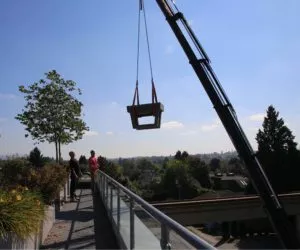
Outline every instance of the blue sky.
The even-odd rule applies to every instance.
[[[107,158],[120,157],[162,155],[172,155],[178,150],[185,150],[192,154],[234,150],[233,146],[218,118],[203,88],[188,62],[185,55],[155,1],[145,0],[154,76],[158,98],[166,107],[162,117],[162,128],[158,130],[137,131],[132,129],[129,115],[126,111],[126,106],[131,104],[135,85],[136,71],[138,1],[60,0],[43,1],[35,0],[22,1],[12,0],[1,0],[0,5],[0,132],[0,155],[27,154],[35,146],[32,140],[24,137],[25,131],[23,126],[14,118],[22,109],[25,103],[23,97],[18,91],[18,85],[28,85],[44,77],[44,73],[55,69],[66,79],[73,79],[84,94],[79,98],[84,104],[84,119],[91,130],[79,141],[62,147],[63,157],[67,159],[67,153],[73,149],[78,156],[82,154],[88,155],[90,148]],[[263,117],[268,106],[272,103],[280,114],[299,142],[300,132],[299,94],[300,73],[300,35],[299,31],[300,17],[300,0],[259,0],[245,1],[235,0],[221,1],[177,0],[177,5],[191,25],[212,61],[212,66],[236,111],[240,122],[254,149],[256,149],[255,135],[261,126]],[[151,89],[144,32],[142,32],[140,71],[140,103],[148,103],[151,99]],[[54,156],[54,146],[44,143],[38,145],[44,155]]]

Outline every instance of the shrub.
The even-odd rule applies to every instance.
[[[67,168],[63,166],[59,165],[46,165],[40,170],[39,181],[38,185],[39,184],[38,188],[41,192],[43,195],[44,200],[46,203],[50,203],[55,197],[57,193],[61,190],[65,183],[66,183],[68,176]]]
[[[0,238],[5,239],[9,233],[14,233],[18,238],[24,239],[39,231],[40,222],[44,219],[44,205],[41,201],[41,196],[37,193],[31,192],[26,188],[18,187],[18,189],[8,190],[0,190]]]
[[[10,159],[12,160],[7,160],[2,163],[0,174],[0,180],[1,186],[6,186],[15,185],[16,183],[20,183],[24,177],[24,174],[30,166],[30,164],[27,160],[23,159]]]
[[[47,164],[40,168],[34,168],[28,161],[20,159],[15,160],[9,160],[4,163],[0,172],[0,186],[3,188],[13,188],[17,185],[21,185],[26,186],[31,190],[41,193],[42,196],[45,203],[50,204],[55,199],[56,195],[61,189],[66,182],[68,177],[68,167],[56,164]]]

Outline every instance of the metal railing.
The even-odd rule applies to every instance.
[[[157,209],[137,195],[128,189],[106,174],[101,171],[99,171],[95,178],[95,184],[99,192],[103,202],[107,210],[109,216],[112,221],[113,219],[113,191],[117,198],[116,223],[118,231],[120,235],[120,216],[121,210],[120,208],[121,192],[127,196],[129,200],[130,228],[130,250],[135,248],[134,207],[136,203],[140,206],[148,213],[160,223],[161,231],[161,236],[160,243],[161,249],[171,249],[170,238],[170,230],[172,230],[178,234],[184,240],[197,249],[215,249],[214,247],[191,232],[183,226],[172,219]]]

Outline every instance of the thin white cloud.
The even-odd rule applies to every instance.
[[[183,136],[188,136],[197,134],[197,131],[195,130],[190,130],[186,131],[180,134]]]
[[[174,47],[172,45],[168,45],[165,49],[165,54],[170,54],[174,53]]]
[[[96,131],[86,131],[85,134],[85,136],[97,136],[100,134]]]
[[[252,121],[259,121],[260,122],[264,120],[265,114],[261,113],[257,113],[259,114],[254,114],[248,117],[249,120]]]
[[[262,128],[257,127],[248,127],[250,128],[246,128],[250,131],[254,131],[259,132],[257,131]]]
[[[118,104],[118,103],[114,101],[112,102],[111,103],[112,106],[117,106]]]
[[[200,126],[201,131],[205,131],[206,132],[208,131],[212,131],[220,127],[221,123],[219,119],[216,119],[213,123],[209,124],[202,125],[201,128]]]
[[[171,122],[166,122],[161,125],[162,128],[167,129],[174,129],[183,128],[184,126],[183,124],[177,121],[169,121]]]
[[[106,132],[106,135],[113,135],[114,133],[110,131]]]
[[[17,98],[16,97],[16,95],[12,94],[8,94],[0,93],[0,100],[9,100]]]

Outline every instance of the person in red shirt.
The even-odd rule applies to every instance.
[[[89,169],[91,174],[91,182],[92,190],[94,190],[94,180],[95,172],[99,169],[98,160],[97,162],[97,157],[95,156],[95,152],[96,151],[92,150],[90,152],[91,155],[88,161],[89,165]]]

